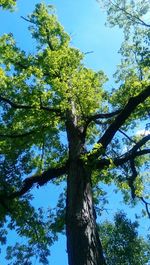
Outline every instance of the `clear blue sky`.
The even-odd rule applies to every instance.
[[[108,83],[108,87],[114,86],[114,84],[112,76],[116,69],[116,65],[120,62],[120,57],[117,52],[119,49],[122,38],[121,30],[106,28],[104,25],[106,17],[99,7],[98,3],[94,0],[54,0],[52,1],[44,1],[48,4],[53,4],[56,8],[56,13],[58,16],[65,29],[72,37],[71,45],[72,45],[78,48],[83,52],[93,52],[86,55],[85,61],[85,65],[96,70],[102,70],[106,73],[110,80]],[[31,40],[30,34],[27,29],[28,23],[19,17],[24,16],[32,12],[36,3],[41,1],[29,0],[18,0],[18,4],[17,11],[13,13],[0,11],[0,36],[4,33],[13,32],[18,44],[21,48],[34,53],[35,51],[35,40]],[[62,191],[62,187],[56,186],[48,185],[40,189],[35,189],[33,192],[36,198],[35,205],[40,206],[44,205],[46,206],[50,205],[51,207],[55,205],[58,195]],[[65,242],[65,238],[61,236],[59,241],[52,249],[51,254],[52,254],[49,260],[49,264],[54,265],[67,265],[67,260]],[[118,197],[113,192],[113,188],[110,186],[109,193],[111,199],[111,203],[109,207],[110,211],[112,211],[114,207],[117,209],[121,203],[117,203]],[[16,235],[12,234],[10,236],[10,242],[15,244]],[[2,258],[0,261],[0,265],[7,265],[7,262]],[[112,216],[105,213],[105,218]],[[132,209],[130,209],[131,215],[132,217]],[[143,224],[143,232],[144,230],[145,224]]]

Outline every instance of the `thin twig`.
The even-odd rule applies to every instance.
[[[135,141],[124,132],[120,129],[118,131],[126,137],[127,139],[136,144],[136,141]]]

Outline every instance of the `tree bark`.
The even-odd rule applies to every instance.
[[[67,184],[67,191],[66,214],[66,229],[67,243],[68,261],[69,265],[102,265],[106,264],[104,259],[103,254],[102,248],[97,229],[96,222],[96,217],[93,205],[92,193],[91,180],[91,173],[86,168],[83,161],[80,158],[80,153],[82,153],[84,148],[84,139],[81,138],[80,132],[76,127],[74,122],[67,123],[67,128],[69,147],[69,166]]]

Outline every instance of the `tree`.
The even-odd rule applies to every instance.
[[[114,223],[109,223],[111,222],[106,221],[99,227],[102,241],[103,247],[105,251],[106,260],[109,265],[114,264],[118,265],[123,264],[128,264],[132,265],[137,264],[137,265],[148,264],[150,252],[149,246],[148,242],[145,242],[143,238],[138,236],[137,228],[139,223],[135,222],[131,222],[126,216],[123,212],[120,212],[115,215],[114,219]]]
[[[47,7],[43,4],[38,4],[32,14],[24,19],[29,23],[32,36],[37,42],[36,54],[28,54],[18,48],[12,34],[5,34],[0,39],[0,80],[1,123],[0,127],[1,149],[1,188],[0,192],[1,212],[0,216],[2,225],[6,223],[6,216],[10,217],[9,228],[15,228],[20,235],[28,237],[28,245],[22,245],[16,244],[13,257],[17,258],[14,264],[32,264],[31,257],[39,255],[39,262],[47,264],[46,258],[49,253],[49,247],[57,237],[57,232],[61,230],[66,226],[67,246],[69,265],[101,265],[106,264],[96,222],[96,215],[94,205],[98,199],[99,182],[109,183],[113,182],[128,195],[131,189],[131,200],[136,198],[144,202],[149,216],[148,204],[146,200],[143,173],[147,166],[150,151],[148,147],[149,135],[137,137],[135,129],[132,136],[128,136],[127,131],[134,127],[136,122],[148,119],[149,115],[150,95],[150,90],[148,62],[148,52],[146,44],[147,35],[143,41],[143,46],[144,55],[142,61],[137,61],[137,55],[141,56],[139,46],[134,49],[137,53],[136,58],[136,67],[132,64],[131,69],[122,63],[122,75],[118,75],[120,86],[116,91],[105,92],[103,86],[107,79],[102,71],[96,72],[85,67],[82,61],[84,55],[77,49],[70,46],[70,38],[58,21],[51,7]],[[32,195],[31,191],[33,187],[45,185],[49,181],[60,183],[66,181],[67,185],[65,207],[61,198],[56,213],[49,210],[46,217],[41,208],[37,212],[31,204]],[[121,52],[126,62],[132,59],[125,45]],[[6,230],[1,228],[1,242],[5,244]],[[8,259],[12,258],[12,249],[8,248]],[[139,66],[142,73],[142,79],[138,74]],[[145,27],[149,33],[149,26]],[[139,27],[135,19],[135,25]],[[124,21],[128,21],[125,16]]]

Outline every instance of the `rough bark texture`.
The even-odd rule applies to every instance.
[[[93,208],[92,196],[91,189],[90,179],[82,164],[83,163],[79,161],[73,161],[70,165],[68,180],[67,199],[67,221],[66,225],[67,237],[67,249],[68,253],[69,265],[104,265],[105,263],[103,256],[102,248],[96,227],[95,216]]]
[[[67,125],[68,132],[69,150],[70,150],[69,157],[70,162],[69,165],[67,185],[67,202],[66,225],[67,243],[68,259],[69,265],[102,265],[106,264],[104,260],[103,253],[100,241],[97,230],[96,223],[96,218],[93,206],[92,194],[90,173],[85,167],[82,161],[79,158],[81,152],[82,154],[84,147],[84,139],[81,138],[80,130],[77,129],[75,120],[70,120]]]

